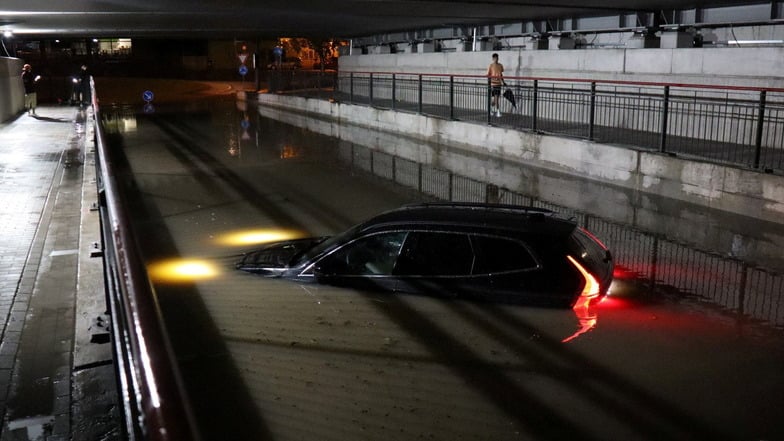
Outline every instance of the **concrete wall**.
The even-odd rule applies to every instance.
[[[784,218],[784,177],[703,162],[686,160],[628,148],[600,144],[588,141],[523,132],[484,125],[438,119],[416,114],[398,112],[319,100],[269,94],[261,94],[258,101],[264,105],[328,116],[341,123],[353,124],[385,132],[400,133],[428,141],[456,146],[483,154],[525,163],[529,165],[617,186],[777,223],[781,223]]]
[[[555,51],[518,49],[498,51],[500,61],[505,67],[505,75],[527,77],[531,76],[570,79],[620,80],[784,88],[784,47],[725,47],[718,48],[660,49],[605,49],[559,50]],[[412,53],[341,56],[339,62],[341,71],[405,72],[468,75],[485,75],[493,51],[477,52]]]
[[[0,57],[0,122],[5,121],[23,110],[24,102],[24,91],[21,79],[21,74],[23,63],[22,59]]]

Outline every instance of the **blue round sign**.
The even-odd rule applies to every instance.
[[[279,46],[277,46],[273,48],[273,51],[274,55],[278,56],[282,56],[283,52],[283,48]]]
[[[248,70],[247,66],[243,65],[242,64],[239,68],[239,74],[243,76],[247,75],[248,71]]]
[[[250,123],[248,120],[244,119],[242,119],[240,124],[243,129],[247,129],[250,127]]]
[[[144,92],[143,93],[143,100],[147,102],[149,102],[153,100],[154,99],[154,95],[152,91],[148,90]]]

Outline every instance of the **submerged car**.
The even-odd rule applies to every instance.
[[[612,279],[614,265],[611,254],[597,238],[574,222],[545,209],[507,205],[438,203],[409,205],[378,215],[338,235],[291,240],[269,244],[257,250],[246,253],[236,265],[238,269],[266,276],[356,288],[516,303],[577,307],[594,303],[606,294]]]

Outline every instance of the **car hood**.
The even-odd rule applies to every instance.
[[[268,244],[259,249],[245,253],[240,261],[235,265],[239,269],[249,271],[279,268],[286,268],[295,256],[300,255],[326,239],[328,237],[312,237],[302,239],[290,240]]]

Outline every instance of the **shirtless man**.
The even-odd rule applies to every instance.
[[[501,116],[499,105],[499,100],[501,93],[501,89],[504,83],[503,78],[503,73],[504,69],[503,65],[498,62],[498,53],[492,53],[492,63],[488,66],[487,75],[490,79],[490,83],[492,100],[491,114],[497,117]]]

